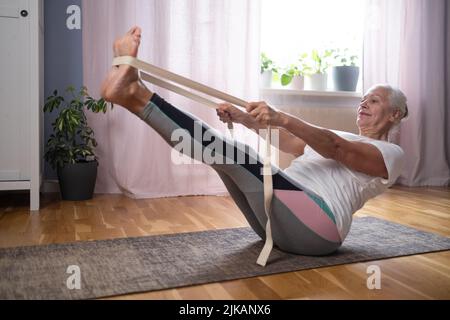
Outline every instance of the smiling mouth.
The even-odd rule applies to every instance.
[[[362,116],[370,116],[372,115],[362,112],[360,112],[359,115]]]

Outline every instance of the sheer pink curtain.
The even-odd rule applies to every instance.
[[[450,175],[449,162],[450,156],[449,105],[450,83],[449,60],[450,54],[448,38],[450,33],[450,4],[445,0],[370,0],[367,7],[367,24],[365,37],[364,78],[365,90],[377,83],[388,83],[399,87],[408,97],[410,113],[409,119],[402,124],[399,134],[399,143],[407,154],[404,171],[398,182],[410,186],[450,186]]]
[[[143,28],[143,39],[139,58],[247,100],[258,99],[259,53],[259,0],[84,0],[83,8],[84,81],[92,95],[98,95],[100,84],[112,61],[112,46],[114,38],[124,33],[135,23]],[[213,170],[203,165],[174,165],[171,161],[171,150],[155,132],[136,117],[119,107],[104,115],[89,115],[89,123],[93,128],[99,144],[97,151],[100,163],[96,193],[123,193],[131,197],[138,198],[190,195],[223,194],[226,190]],[[149,86],[153,90],[175,105],[196,115],[212,126],[225,132],[225,126],[219,122],[214,111],[163,90]],[[255,144],[255,137],[241,128],[237,128],[241,140]]]

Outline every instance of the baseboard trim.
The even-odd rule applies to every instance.
[[[214,194],[209,194],[187,195],[161,195],[157,196],[153,195],[152,196],[148,195],[133,195],[125,193],[123,194],[132,199],[156,199],[165,198],[184,197],[205,196],[209,196],[228,197],[230,193],[226,192],[218,192]],[[41,192],[45,194],[50,193],[60,193],[59,180],[44,180],[44,181],[41,187]],[[107,194],[115,194],[113,193],[104,193]]]

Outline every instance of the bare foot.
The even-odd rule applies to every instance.
[[[114,55],[115,57],[122,56],[128,56],[137,57],[142,35],[142,30],[138,27],[133,27],[122,37],[115,40],[113,47]]]
[[[144,108],[153,95],[145,86],[139,78],[138,72],[135,68],[125,65],[112,67],[102,84],[101,94],[106,101],[123,106],[133,113],[138,113]],[[135,27],[122,37],[116,40],[113,48],[115,57],[120,56],[130,56],[137,57],[141,38],[141,28]]]

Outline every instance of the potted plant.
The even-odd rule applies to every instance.
[[[335,51],[334,60],[335,58],[335,65],[332,70],[333,76],[333,81],[335,90],[340,91],[356,91],[357,86],[358,82],[360,69],[357,65],[358,59],[358,55],[352,54],[348,48],[343,50],[339,49]]]
[[[334,50],[325,50],[321,51],[314,49],[311,54],[309,61],[309,67],[307,77],[309,81],[309,89],[313,90],[322,91],[326,91],[328,87],[328,76],[327,71],[330,65],[330,59]]]
[[[308,55],[306,53],[301,55],[300,56],[297,63],[298,64],[294,64],[284,70],[284,72],[281,77],[281,82],[282,86],[289,86],[290,89],[300,90],[304,90],[304,80],[305,72],[309,71],[309,67],[306,63],[306,59]]]
[[[59,95],[57,89],[46,100],[44,108],[44,112],[52,113],[54,110],[58,110],[58,114],[55,120],[52,124],[53,131],[46,145],[45,160],[57,171],[62,199],[75,201],[92,199],[97,175],[98,162],[93,149],[97,146],[93,131],[88,125],[85,113],[85,109],[97,113],[101,112],[106,113],[107,109],[107,104],[103,99],[97,100],[93,99],[88,93],[85,87],[81,88],[77,93],[73,87],[69,87],[66,92],[70,95],[70,99],[66,100],[63,96]]]
[[[273,76],[273,73],[277,73],[278,71],[273,61],[270,59],[268,57],[265,53],[261,53],[261,82],[260,84],[262,88],[267,88],[271,87],[272,80]]]

